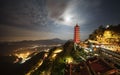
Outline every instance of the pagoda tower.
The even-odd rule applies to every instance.
[[[76,26],[74,28],[74,43],[76,43],[76,44],[80,43],[80,35],[79,30],[80,32],[80,28],[77,23]]]

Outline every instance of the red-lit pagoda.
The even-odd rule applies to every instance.
[[[80,35],[79,30],[80,32],[80,28],[77,23],[76,26],[74,28],[74,43],[78,43],[76,44],[80,43]]]

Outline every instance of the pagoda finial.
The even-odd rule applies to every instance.
[[[79,26],[77,22],[76,25],[77,26]]]

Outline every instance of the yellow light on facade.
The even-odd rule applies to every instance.
[[[112,35],[110,31],[105,31],[104,33],[104,37],[107,38],[111,38],[111,34]]]
[[[66,60],[67,63],[72,63],[73,62],[73,58],[71,57],[67,57]]]
[[[54,51],[54,53],[58,53],[62,52],[62,49],[58,49]]]
[[[47,52],[44,56],[45,57],[49,56],[48,55]]]
[[[58,54],[53,54],[52,56],[53,60],[57,55]]]

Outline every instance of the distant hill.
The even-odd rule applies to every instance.
[[[49,45],[60,44],[64,44],[65,42],[65,40],[63,40],[55,38],[55,39],[42,40],[26,40],[18,42],[13,42],[11,43],[20,44],[25,44],[29,45],[33,44],[44,45]]]
[[[23,47],[30,47],[34,45],[50,45],[63,44],[67,41],[66,40],[62,40],[57,38],[53,39],[43,40],[28,40],[13,42],[0,42],[0,55],[5,53],[9,53],[13,50]]]
[[[21,44],[39,44],[43,45],[56,44],[63,44],[67,41],[66,40],[62,40],[58,38],[54,38],[56,39],[52,39],[40,40],[26,40],[13,42],[0,42],[0,45],[4,45],[7,44],[9,45],[18,44],[16,45]]]

